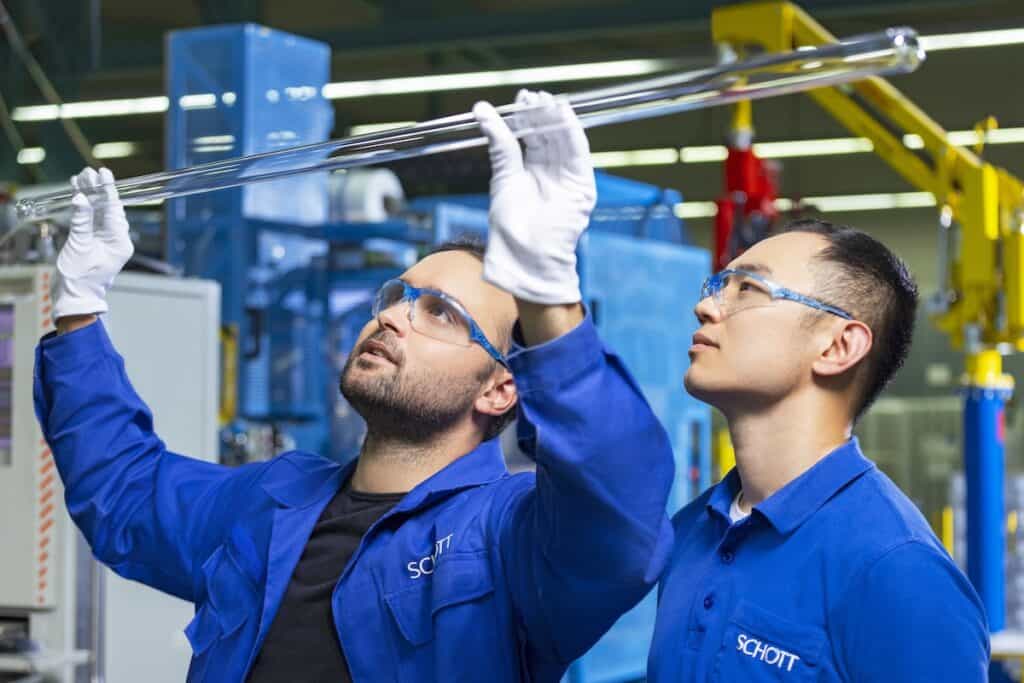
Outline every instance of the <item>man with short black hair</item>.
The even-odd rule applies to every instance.
[[[921,681],[977,682],[986,681],[989,650],[986,621],[978,597],[909,499],[861,453],[851,428],[900,368],[910,348],[918,291],[904,264],[878,241],[859,231],[815,220],[793,223],[781,234],[758,243],[705,282],[695,313],[702,325],[694,336],[685,383],[688,392],[719,409],[727,420],[736,455],[736,469],[673,517],[676,545],[660,587],[658,617],[649,662],[649,679],[654,682],[835,681],[870,683]]]

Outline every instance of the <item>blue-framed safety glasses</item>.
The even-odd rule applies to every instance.
[[[848,320],[855,319],[851,314],[839,308],[781,286],[755,273],[740,269],[727,269],[713,275],[706,279],[701,290],[701,299],[711,297],[725,317],[749,308],[768,305],[778,300],[792,301],[808,307],[826,312]]]
[[[408,319],[413,330],[433,339],[459,346],[468,347],[475,343],[480,345],[489,355],[506,368],[508,364],[505,358],[489,341],[479,326],[460,303],[449,295],[439,290],[414,287],[399,279],[391,279],[384,283],[375,296],[372,309],[373,317],[377,318],[381,312],[401,303],[408,302]]]

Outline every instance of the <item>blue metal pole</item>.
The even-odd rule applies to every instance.
[[[1004,561],[1006,541],[1004,486],[1004,408],[1011,391],[1006,376],[1001,374],[1001,358],[996,351],[983,351],[968,358],[968,379],[965,394],[964,425],[964,455],[967,495],[967,562],[968,576],[980,596],[986,611],[991,632],[1005,629],[1005,576]]]

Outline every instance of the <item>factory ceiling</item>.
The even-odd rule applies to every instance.
[[[645,58],[668,58],[696,67],[714,60],[708,31],[711,8],[725,3],[706,0],[663,2],[648,0],[456,0],[425,2],[386,0],[198,0],[178,3],[132,0],[2,0],[32,52],[65,101],[137,97],[163,94],[163,40],[168,31],[216,23],[254,22],[328,42],[333,52],[332,80],[356,80]],[[948,129],[969,128],[984,115],[997,114],[1004,126],[1024,126],[1024,91],[1017,73],[1024,57],[1024,44],[935,53],[919,72],[894,82]],[[1024,4],[1018,0],[889,2],[836,0],[810,0],[801,4],[836,35],[850,35],[895,25],[910,25],[925,35],[1024,26]],[[347,134],[353,125],[417,120],[468,110],[475,99],[511,100],[514,87],[481,90],[404,94],[335,100],[335,137]],[[785,189],[794,194],[901,191],[909,186],[870,155],[786,160]],[[729,119],[726,110],[711,110],[593,132],[595,152],[720,143]],[[163,169],[163,118],[162,114],[80,119],[79,124],[90,144],[117,141],[136,142],[134,155],[108,161],[119,177]],[[46,159],[31,169],[16,162],[8,141],[0,141],[0,180],[28,183],[61,180],[82,164],[58,122],[16,122],[23,144],[47,149]],[[793,96],[756,105],[755,123],[762,140],[808,139],[848,134],[804,98]],[[478,191],[486,180],[486,164],[480,155],[408,164],[401,171],[411,192]],[[720,169],[717,164],[677,165],[616,168],[617,173],[682,190],[689,198],[708,199],[718,193]],[[9,46],[0,51],[0,90],[9,109],[45,102]],[[1024,176],[1021,144],[992,149],[993,160]],[[578,90],[601,82],[545,84],[555,91]]]

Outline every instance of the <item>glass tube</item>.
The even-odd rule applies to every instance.
[[[925,58],[914,29],[893,28],[818,47],[807,47],[785,53],[765,53],[747,60],[565,95],[586,128],[614,124],[751,99],[770,97],[841,84],[869,77],[912,72]],[[125,205],[145,203],[311,172],[351,168],[487,145],[471,113],[430,120],[410,126],[204,164],[199,166],[118,180],[115,185]],[[18,218],[23,221],[46,219],[70,208],[71,189],[19,200],[16,206]],[[506,119],[523,109],[513,104],[497,108]],[[522,128],[513,131],[518,137],[544,131]],[[89,198],[95,202],[102,201],[100,196]]]

